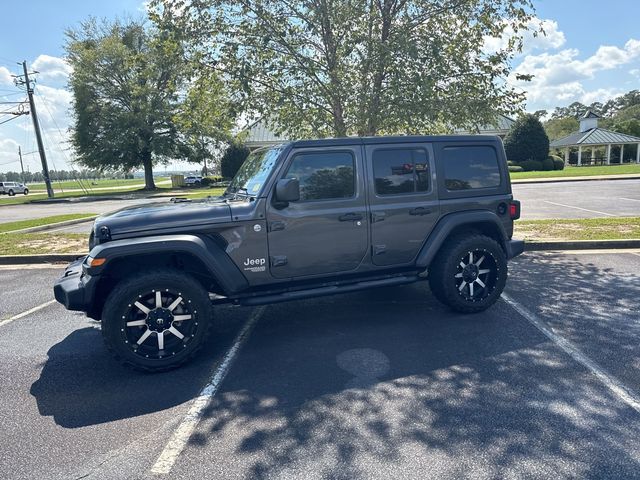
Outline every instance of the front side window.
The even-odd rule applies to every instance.
[[[445,183],[447,190],[452,191],[495,187],[499,186],[501,181],[497,155],[495,149],[489,146],[457,146],[443,148],[443,156],[442,160],[444,165],[445,179]]]
[[[257,150],[251,153],[242,165],[228,188],[227,192],[234,193],[242,193],[250,195],[258,195],[264,185],[275,165],[277,159],[282,150],[282,147],[273,147],[275,148]]]
[[[382,195],[405,194],[409,193],[424,192],[429,190],[429,171],[426,151],[421,148],[400,148],[396,149],[381,149],[374,152],[372,158],[375,180],[376,194]]]
[[[351,152],[311,152],[298,154],[294,157],[288,170],[285,178],[297,178],[300,184],[300,201],[306,201],[336,199],[353,197],[355,193],[355,160]]]

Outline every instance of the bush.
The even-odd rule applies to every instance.
[[[554,166],[554,170],[563,170],[565,166],[564,161],[562,158],[556,155],[551,155],[550,157],[553,161]]]
[[[249,149],[245,145],[234,142],[229,145],[221,159],[221,173],[224,178],[233,178],[250,153]]]
[[[508,166],[516,166],[516,163],[510,160],[507,161]]]
[[[515,123],[505,139],[504,146],[508,158],[517,163],[520,164],[528,160],[532,160],[541,162],[549,156],[549,139],[539,119],[533,115],[528,114],[520,117]]]
[[[201,185],[204,187],[209,187],[213,184],[221,181],[223,177],[217,176],[207,176],[202,179]]]
[[[520,172],[524,171],[523,167],[518,165],[509,165],[508,168],[509,172]]]
[[[525,172],[532,171],[538,171],[542,170],[542,162],[535,160],[527,160],[525,161],[520,163],[520,165]]]
[[[554,170],[554,162],[552,158],[548,157],[549,158],[545,158],[542,162],[542,170],[545,171],[550,171]]]

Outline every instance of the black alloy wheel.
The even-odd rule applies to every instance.
[[[162,371],[177,367],[193,358],[206,340],[212,320],[212,307],[208,293],[200,283],[189,275],[179,271],[160,270],[133,276],[117,284],[106,300],[102,317],[102,332],[107,346],[117,359],[128,366],[147,371]]]

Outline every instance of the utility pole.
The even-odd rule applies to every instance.
[[[31,113],[39,152],[42,165],[44,179],[47,191],[48,197],[53,199],[54,195],[52,187],[43,143],[33,96],[34,93],[29,80],[26,61],[23,61],[22,64],[24,72],[24,82],[26,85],[30,106]]]
[[[23,162],[21,150],[21,148],[19,145],[18,151],[21,168],[22,182],[23,183],[25,183],[25,179]]]

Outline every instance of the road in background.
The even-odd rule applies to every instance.
[[[528,220],[558,218],[570,219],[575,218],[589,218],[623,216],[640,216],[640,180],[604,180],[600,181],[590,181],[524,184],[513,184],[512,189],[515,198],[522,202],[522,220]]]
[[[268,306],[171,472],[171,478],[463,478],[535,477],[540,478],[636,478],[640,476],[640,415],[586,368],[562,350],[509,304],[502,300],[484,314],[456,315],[434,301],[424,283]],[[216,307],[219,333],[193,365],[166,374],[149,375],[133,373],[114,362],[103,348],[97,323],[53,305],[0,328],[0,478],[93,478],[97,479],[156,478],[149,471],[214,368],[254,309]],[[513,261],[507,291],[513,302],[577,348],[635,393],[640,391],[640,253],[601,253],[595,254],[530,253]],[[23,301],[8,308],[0,301],[0,319],[52,297],[47,287],[62,270],[15,270],[10,277],[0,269],[0,287],[14,286],[11,295]]]

